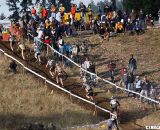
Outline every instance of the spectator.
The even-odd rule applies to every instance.
[[[132,12],[130,14],[130,18],[132,23],[134,23],[136,19],[136,14],[134,9],[132,9]]]
[[[124,30],[124,26],[122,22],[117,22],[115,26],[115,32],[118,33],[122,33]]]
[[[17,72],[17,65],[15,61],[13,60],[12,60],[9,66],[9,68],[15,75]]]
[[[43,20],[46,20],[48,16],[48,10],[45,8],[43,8],[42,11],[42,16]]]
[[[111,78],[111,82],[112,82],[116,81],[114,79],[115,70],[116,66],[115,62],[114,64],[112,60],[111,60],[108,65],[110,78]]]
[[[138,18],[135,23],[134,29],[138,36],[142,31],[142,26],[140,22],[140,19]]]
[[[86,13],[86,7],[83,3],[82,1],[80,4],[80,7],[79,7],[81,11],[81,17],[85,17]]]
[[[137,62],[134,58],[132,54],[131,57],[129,60],[129,72],[135,75],[137,67]]]
[[[63,17],[65,12],[65,8],[62,3],[61,5],[60,3],[59,11],[61,16],[61,20],[63,20]]]
[[[36,14],[36,10],[33,6],[31,12],[32,16],[35,16]]]
[[[149,81],[146,76],[145,78],[144,76],[144,80],[142,82],[142,89],[140,93],[142,95],[146,97],[150,96],[149,95],[149,91],[151,86]],[[143,97],[140,96],[141,103],[142,102],[144,102]],[[145,99],[145,101],[146,101],[146,100]]]
[[[89,22],[92,18],[92,12],[91,5],[88,5],[88,10]]]
[[[51,7],[51,16],[52,18],[56,18],[56,12],[57,10],[55,5],[53,4]]]
[[[85,70],[88,70],[89,71],[90,66],[90,62],[88,58],[86,57],[84,62],[84,66]]]
[[[73,21],[75,19],[76,9],[75,5],[73,3],[71,6],[71,12]]]
[[[64,54],[64,39],[63,41],[62,36],[59,36],[58,38],[58,42],[59,52],[62,54]]]
[[[133,90],[134,84],[134,75],[131,73],[129,73],[127,77],[127,89],[129,90]],[[128,97],[133,95],[130,95],[133,93],[129,92],[128,93]]]
[[[140,76],[136,76],[135,83],[135,92],[140,93],[141,92],[142,82],[140,78]],[[139,97],[137,96],[139,95],[136,96],[136,94],[134,94],[134,97]]]
[[[156,88],[154,88],[151,84],[151,88],[149,92],[149,97],[154,100],[156,100],[156,96],[157,96],[156,92]],[[154,110],[157,110],[157,106],[155,102],[149,101],[149,102],[153,107]]]
[[[120,84],[122,81],[122,86],[124,86],[126,90],[127,88],[127,79],[128,75],[127,70],[126,68],[122,68],[120,72],[121,76],[121,80]]]

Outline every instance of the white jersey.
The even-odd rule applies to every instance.
[[[115,99],[112,99],[110,102],[110,103],[113,108],[117,107],[117,103]]]

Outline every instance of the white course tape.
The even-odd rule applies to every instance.
[[[116,115],[110,112],[110,111],[103,108],[97,105],[94,105],[96,104],[83,98],[74,94],[73,94],[69,91],[63,88],[56,84],[55,84],[52,82],[48,80],[43,76],[26,67],[19,61],[10,55],[9,55],[6,53],[1,49],[0,50],[2,52],[8,57],[14,60],[18,63],[24,67],[24,69],[25,69],[35,75],[44,80],[45,80],[45,82],[50,84],[63,91],[71,95],[72,96],[84,101],[92,105],[93,105],[103,111],[107,113],[110,113],[112,115],[116,116]]]
[[[61,56],[65,57],[65,58],[71,62],[82,70],[91,75],[95,75],[97,78],[98,79],[99,79],[105,82],[106,83],[110,84],[119,89],[124,90],[131,93],[138,95],[148,100],[150,100],[150,101],[160,105],[160,102],[145,96],[140,94],[141,93],[138,93],[134,91],[130,90],[120,87],[113,83],[100,77],[97,75],[88,71],[83,68],[78,64],[76,63],[72,60],[66,56],[60,53],[49,45],[47,44],[46,44],[48,47],[55,52]],[[40,40],[36,39],[43,44],[45,44],[45,43]],[[28,35],[32,36],[34,39],[34,36],[30,34]]]

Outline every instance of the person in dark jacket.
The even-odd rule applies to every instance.
[[[146,78],[148,77],[144,77],[144,81],[143,79],[142,84],[141,93],[140,94],[146,97],[150,96],[149,95],[149,91],[151,87],[151,85],[148,79]],[[140,98],[141,102],[145,101],[147,100],[144,100],[141,96]]]
[[[13,60],[12,60],[9,66],[10,70],[15,74],[17,73],[17,65],[15,61]]]
[[[134,82],[134,77],[133,73],[129,73],[127,77],[127,89],[129,90],[133,90]],[[128,96],[128,97],[132,95],[131,94],[129,91]]]
[[[135,58],[134,59],[133,55],[132,53],[130,60],[129,58],[129,72],[133,74],[135,74],[137,67],[137,62]]]

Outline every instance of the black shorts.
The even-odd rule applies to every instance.
[[[93,96],[94,95],[93,92],[89,92],[88,91],[87,96]]]
[[[110,111],[115,112],[118,110],[116,106],[115,108],[111,108],[112,110]]]

